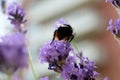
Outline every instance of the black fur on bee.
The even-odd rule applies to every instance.
[[[56,37],[58,40],[64,40],[70,42],[72,41],[74,37],[73,30],[71,26],[67,24],[64,24],[60,25],[60,26],[56,31],[55,29],[52,41],[53,42]]]

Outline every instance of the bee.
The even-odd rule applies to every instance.
[[[60,26],[56,31],[55,29],[53,37],[52,41],[53,43],[54,39],[63,40],[70,42],[72,41],[74,37],[73,30],[71,26],[67,24],[64,24],[60,25]]]

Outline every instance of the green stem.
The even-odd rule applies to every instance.
[[[73,47],[74,45],[74,47],[78,53],[79,53],[79,52],[78,48],[74,42],[73,40],[71,43]]]
[[[7,80],[12,80],[12,76],[8,74],[7,76]]]
[[[30,64],[34,78],[35,80],[39,80],[37,78],[37,76],[35,72],[33,64],[31,54],[30,56],[29,48],[27,46],[28,50],[28,56],[30,63]]]

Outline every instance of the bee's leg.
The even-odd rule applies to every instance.
[[[75,35],[72,35],[69,41],[70,42],[73,40],[74,36]]]
[[[57,30],[55,30],[52,41],[51,40],[51,45],[54,40],[56,35]]]
[[[73,39],[75,35],[74,33],[70,38],[69,42],[71,42]]]

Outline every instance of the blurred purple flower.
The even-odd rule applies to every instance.
[[[113,24],[113,20],[111,18],[109,21],[109,25],[107,29],[108,30],[112,31],[112,32],[115,36],[119,38],[120,36],[120,18],[119,18],[115,20]]]
[[[113,2],[115,0],[106,0],[106,2]]]
[[[10,4],[9,4],[6,10],[7,15],[8,13],[8,18],[11,22],[11,24],[13,24],[15,28],[20,29],[21,28],[21,24],[23,24],[28,20],[24,19],[25,13],[25,12],[21,6],[14,2]]]
[[[38,80],[49,80],[49,78],[47,77],[43,77],[45,78],[41,78]]]
[[[106,2],[109,2],[114,6],[118,8],[120,7],[120,0],[106,0]]]
[[[49,42],[45,44],[43,44],[45,45],[40,48],[40,61],[43,62],[48,62],[49,64],[49,68],[48,69],[56,71],[60,71],[59,70],[61,71],[61,67],[64,63],[66,58],[68,57],[69,53],[72,49],[70,43],[68,42],[55,40],[51,43],[52,42]]]
[[[106,77],[102,80],[109,80],[108,77]]]
[[[64,24],[68,24],[68,22],[61,18],[61,19],[58,20],[55,25],[55,30],[57,30],[60,26]]]
[[[20,80],[17,76],[13,76],[13,79],[11,80]]]
[[[26,67],[28,66],[27,59],[27,50],[25,44],[25,35],[21,33],[17,32],[16,33],[12,33],[8,35],[6,35],[0,38],[0,71],[1,71],[5,73],[12,73],[19,69],[20,68]]]
[[[86,57],[81,57],[83,56],[79,57],[80,61],[81,62],[77,62],[77,58],[75,56],[71,56],[70,58],[70,56],[66,59],[66,63],[62,68],[63,70],[61,74],[61,76],[64,80],[68,79],[66,80],[95,80],[98,76],[99,74],[94,70],[96,67],[94,62],[92,61],[88,61],[90,60]]]

